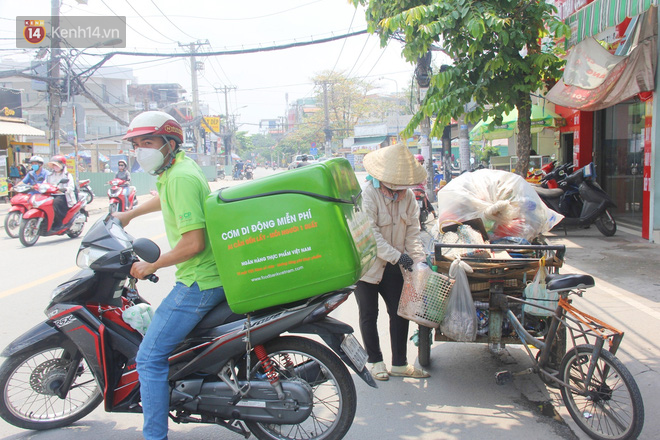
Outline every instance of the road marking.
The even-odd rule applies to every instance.
[[[2,298],[24,291],[37,286],[80,270],[80,268],[76,266],[72,266],[68,268],[61,271],[38,279],[11,289],[0,292],[0,298]],[[155,241],[166,236],[166,234],[165,233],[149,238],[154,241]]]

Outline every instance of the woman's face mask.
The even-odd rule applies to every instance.
[[[39,169],[40,165],[36,164],[32,164],[31,167],[32,170],[36,172]]]

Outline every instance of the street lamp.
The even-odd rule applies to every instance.
[[[397,141],[401,140],[400,139],[399,120],[399,105],[398,88],[398,84],[396,80],[389,78],[384,77],[380,77],[379,80],[387,80],[391,81],[395,83],[396,108],[397,131]]]

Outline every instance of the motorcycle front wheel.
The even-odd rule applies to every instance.
[[[117,203],[113,203],[109,205],[109,213],[111,214],[115,212],[118,212],[119,208],[119,204]]]
[[[8,236],[12,238],[17,238],[19,235],[20,224],[22,215],[19,211],[12,211],[6,216],[4,226],[5,226],[5,230]]]
[[[342,361],[327,348],[316,342],[302,337],[280,337],[264,345],[266,351],[282,381],[305,381],[311,386],[313,395],[313,410],[309,417],[302,424],[290,425],[270,424],[254,422],[245,422],[250,431],[260,440],[338,440],[343,438],[351,427],[356,412],[357,400],[355,387],[351,376]],[[264,372],[261,362],[257,362],[251,372],[251,378],[263,378]]]
[[[8,358],[0,369],[0,387],[2,394],[0,401],[0,416],[10,424],[24,429],[43,430],[68,426],[93,411],[103,400],[100,388],[84,358],[74,365],[68,352],[56,342],[44,343],[33,349]],[[56,395],[56,391],[71,368],[76,368],[75,378],[66,396],[62,399]]]
[[[31,218],[26,220],[21,221],[19,232],[19,239],[24,246],[29,247],[33,245],[37,242],[40,235],[40,218]]]
[[[610,212],[606,209],[605,213],[594,222],[598,230],[605,236],[611,236],[615,235],[617,229],[616,222]]]

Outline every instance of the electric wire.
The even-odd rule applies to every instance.
[[[170,38],[170,37],[164,34],[150,23],[150,22],[143,17],[128,0],[124,0],[134,12],[146,23],[159,34],[166,38],[172,42],[176,42],[177,41]]]
[[[160,44],[169,44],[166,42],[161,42],[153,39],[144,35],[128,24],[127,20],[124,18],[115,13],[108,5],[105,1],[106,0],[101,0],[101,1],[112,14],[119,18],[125,23],[127,27],[131,29],[139,35],[153,42]]]
[[[151,0],[151,2],[161,14],[164,17],[171,23],[174,27],[185,35],[195,40],[199,39],[192,36],[184,31],[173,22],[158,6],[154,1],[155,0]]]

